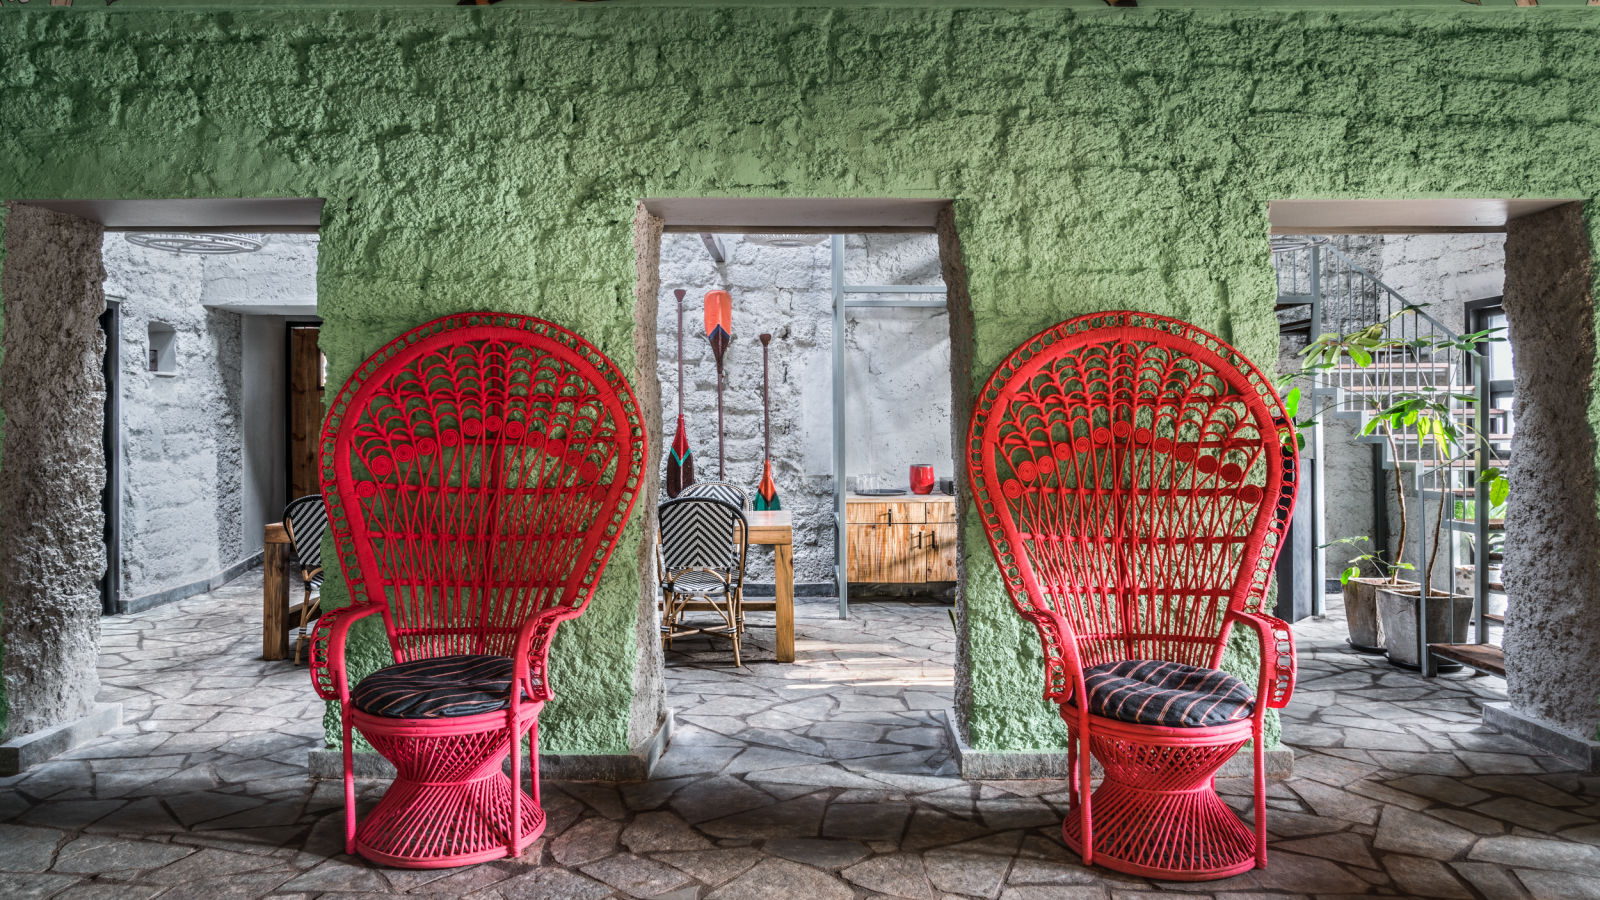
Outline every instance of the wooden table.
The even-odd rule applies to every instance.
[[[290,605],[290,563],[292,548],[287,531],[281,522],[267,524],[264,529],[263,580],[263,660],[282,660],[289,658],[289,632],[297,627],[300,605]]]
[[[769,511],[746,511],[745,515],[749,528],[749,540],[752,545],[768,545],[774,547],[775,563],[775,601],[744,601],[745,610],[776,610],[776,658],[778,662],[793,662],[795,658],[794,619],[793,525],[791,512],[787,510]]]
[[[773,546],[775,558],[775,600],[745,601],[745,610],[776,611],[776,659],[780,662],[793,662],[795,658],[794,625],[793,527],[792,514],[788,510],[746,512],[751,545]],[[291,549],[287,533],[281,522],[266,525],[264,535],[263,660],[279,660],[289,658],[288,636],[298,618],[298,607],[289,605]]]

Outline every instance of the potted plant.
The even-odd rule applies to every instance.
[[[1473,609],[1471,593],[1435,593],[1433,587],[1445,517],[1456,505],[1441,499],[1432,527],[1430,552],[1418,586],[1383,586],[1378,591],[1378,611],[1389,661],[1404,667],[1420,667],[1424,664],[1423,629],[1429,642],[1461,643],[1466,639]],[[1480,463],[1476,450],[1465,446],[1469,434],[1478,438],[1474,445],[1492,453],[1489,443],[1461,413],[1478,403],[1477,395],[1456,393],[1445,387],[1418,384],[1411,389],[1390,394],[1389,404],[1370,418],[1365,430],[1369,435],[1380,428],[1390,435],[1410,427],[1420,443],[1419,457],[1431,453],[1437,471],[1448,471],[1449,465]],[[1432,352],[1451,350],[1478,357],[1480,345],[1496,339],[1489,330],[1454,338],[1428,338],[1386,342],[1386,348]],[[1491,502],[1503,504],[1509,485],[1497,467],[1482,467],[1475,480],[1488,485]]]
[[[1384,636],[1377,608],[1377,593],[1380,587],[1390,584],[1414,584],[1414,582],[1399,582],[1399,572],[1414,569],[1410,564],[1398,561],[1392,565],[1371,548],[1371,539],[1366,536],[1340,538],[1322,547],[1346,546],[1365,551],[1351,558],[1347,567],[1341,571],[1340,578],[1350,646],[1359,652],[1372,653],[1384,653]],[[1368,568],[1376,574],[1363,576],[1362,571]]]
[[[1414,582],[1402,580],[1402,574],[1415,568],[1404,560],[1410,524],[1409,508],[1401,480],[1395,479],[1394,492],[1399,528],[1397,549],[1390,562],[1383,547],[1356,556],[1340,576],[1345,602],[1349,646],[1361,652],[1384,652],[1384,637],[1377,609],[1377,593],[1380,588],[1416,587]],[[1402,309],[1379,323],[1349,334],[1323,333],[1301,352],[1302,366],[1283,377],[1285,408],[1293,421],[1295,440],[1303,448],[1307,431],[1318,423],[1320,417],[1339,403],[1335,399],[1320,408],[1306,412],[1301,409],[1304,391],[1296,382],[1313,379],[1341,365],[1365,369],[1373,365],[1375,355],[1385,351],[1392,342],[1385,336],[1391,323],[1406,311]],[[1380,427],[1391,459],[1401,458],[1394,431],[1385,420]],[[1326,546],[1371,544],[1368,537],[1339,539]],[[1372,576],[1361,576],[1361,565],[1370,565],[1376,574]],[[1371,405],[1375,399],[1362,395],[1361,400]]]
[[[1401,573],[1415,568],[1403,561],[1411,522],[1402,478],[1396,477],[1394,486],[1399,525],[1397,548],[1391,564],[1372,552],[1356,558],[1340,577],[1345,588],[1350,642],[1357,650],[1382,646],[1397,665],[1420,665],[1418,634],[1423,585],[1431,586],[1447,504],[1442,502],[1432,530],[1432,547],[1421,584],[1402,580]],[[1318,415],[1331,409],[1338,399],[1306,416],[1300,413],[1302,390],[1292,382],[1319,375],[1340,365],[1368,369],[1379,356],[1391,353],[1418,355],[1453,351],[1478,356],[1480,345],[1497,339],[1493,329],[1453,338],[1426,337],[1404,340],[1387,337],[1397,319],[1422,312],[1418,306],[1405,306],[1378,323],[1349,334],[1322,334],[1303,351],[1303,365],[1285,378],[1285,404],[1296,425],[1295,440],[1303,445],[1303,431],[1316,423]],[[1461,403],[1477,403],[1477,397],[1430,385],[1417,384],[1385,396],[1357,395],[1371,410],[1363,434],[1382,434],[1391,459],[1401,459],[1397,436],[1415,431],[1424,453],[1431,451],[1438,466],[1466,457],[1463,432],[1476,433],[1470,424],[1457,421]],[[1464,641],[1472,606],[1470,596],[1437,597],[1428,589],[1429,635],[1449,634],[1452,641]],[[1484,468],[1478,479],[1489,484],[1491,495],[1503,502],[1507,483],[1497,468]],[[1370,579],[1359,579],[1361,562],[1374,563],[1380,576]],[[1366,610],[1375,607],[1376,615],[1368,619]],[[1374,595],[1371,606],[1365,601],[1369,591]]]

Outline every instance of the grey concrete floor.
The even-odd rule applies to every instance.
[[[1456,898],[1600,898],[1600,781],[1478,725],[1480,704],[1504,697],[1498,679],[1455,675],[1430,682],[1344,650],[1341,619],[1300,623],[1300,689],[1285,715],[1285,734],[1299,754],[1293,779],[1270,786],[1270,867],[1209,885],[1157,883],[1082,867],[1057,837],[1066,799],[1061,781],[965,783],[956,777],[937,711],[950,703],[953,634],[943,606],[887,602],[858,604],[846,623],[829,603],[802,603],[798,616],[799,659],[792,666],[760,661],[771,630],[754,629],[754,660],[741,670],[729,666],[725,644],[683,642],[668,657],[670,699],[680,728],[651,781],[631,784],[546,783],[547,833],[523,858],[436,872],[383,870],[343,855],[339,786],[306,779],[304,757],[321,739],[321,711],[303,667],[259,661],[257,575],[208,595],[140,615],[105,619],[104,696],[126,705],[129,724],[66,756],[0,783],[0,897],[124,898],[345,897],[407,893],[492,898],[664,897],[685,900],[999,897],[1003,900],[1388,896]],[[1248,805],[1248,784],[1226,779],[1218,787],[1241,810]],[[363,805],[373,802],[383,783],[362,786]]]

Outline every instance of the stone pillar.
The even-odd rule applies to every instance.
[[[665,451],[657,361],[656,325],[660,275],[660,253],[664,220],[647,212],[642,202],[637,205],[634,221],[634,246],[636,270],[635,307],[635,370],[631,378],[635,396],[646,425],[652,458],[646,461],[643,490],[633,513],[643,525],[643,536],[635,563],[641,575],[642,589],[636,624],[637,656],[629,734],[631,748],[663,747],[671,724],[666,722],[664,667],[656,610],[659,589],[656,583],[655,542],[660,460]]]
[[[0,360],[0,410],[4,417],[0,456],[0,626],[4,649],[3,673],[9,710],[3,737],[42,731],[89,715],[99,686],[97,669],[101,606],[98,582],[106,566],[101,498],[106,473],[102,439],[105,392],[102,365],[106,345],[98,321],[104,309],[100,224],[36,207],[8,203],[0,295],[4,297],[3,356]]]
[[[966,524],[970,519],[968,476],[966,465],[967,439],[975,390],[972,373],[975,350],[975,322],[966,268],[953,207],[947,206],[939,212],[936,222],[942,277],[946,287],[946,306],[950,327],[951,413],[953,472],[956,488],[958,521],[963,525],[957,531],[957,634],[954,682],[954,711],[960,735],[965,739],[972,702],[972,681],[969,625],[967,611],[968,580],[965,562],[968,552],[988,553],[988,546],[968,547]]]
[[[1509,599],[1504,645],[1511,711],[1577,738],[1593,738],[1600,721],[1600,510],[1597,506],[1596,441],[1590,418],[1596,345],[1590,247],[1577,202],[1511,221],[1507,237],[1504,302],[1515,359],[1515,449],[1509,464],[1510,483],[1504,579]]]

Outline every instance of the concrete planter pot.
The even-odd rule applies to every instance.
[[[1366,652],[1381,652],[1384,648],[1384,634],[1377,610],[1377,591],[1390,582],[1384,577],[1359,577],[1350,579],[1342,587],[1350,646],[1356,650]],[[1409,585],[1414,587],[1414,583],[1402,581],[1401,586]]]
[[[1411,585],[1400,589],[1380,588],[1377,593],[1377,606],[1384,637],[1384,645],[1390,661],[1401,666],[1416,668],[1421,666],[1417,645],[1421,603],[1419,586]],[[1429,643],[1465,643],[1473,609],[1472,597],[1459,594],[1446,595],[1435,594],[1428,598],[1427,636]]]

